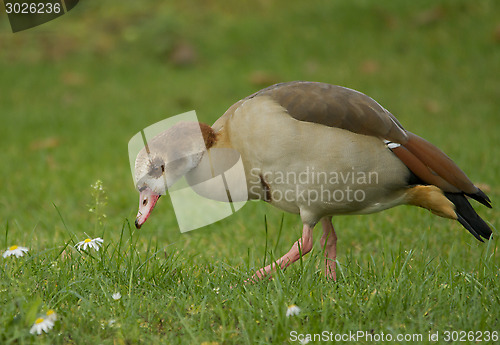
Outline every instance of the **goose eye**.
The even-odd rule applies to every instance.
[[[154,178],[158,178],[163,175],[163,174],[165,171],[165,165],[162,161],[162,164],[153,164],[148,174],[150,176]]]

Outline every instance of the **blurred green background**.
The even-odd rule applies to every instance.
[[[102,236],[106,239],[118,240],[124,219],[134,222],[138,204],[138,194],[134,189],[127,152],[128,140],[141,129],[165,118],[194,109],[201,121],[211,124],[234,102],[272,83],[295,80],[320,81],[354,88],[372,97],[393,113],[407,129],[431,141],[444,151],[477,183],[489,194],[495,207],[500,193],[498,182],[500,175],[500,2],[492,0],[380,1],[221,0],[152,2],[121,0],[84,0],[67,14],[51,22],[29,30],[12,34],[4,10],[0,15],[0,184],[0,242],[5,246],[15,243],[28,246],[34,251],[65,244],[69,237],[54,205],[58,208],[68,228],[80,238]],[[141,249],[151,240],[197,262],[224,262],[237,267],[250,255],[260,265],[266,244],[264,214],[269,222],[268,242],[280,255],[288,250],[301,231],[299,217],[285,214],[283,236],[276,242],[282,212],[262,203],[249,203],[235,215],[201,230],[180,235],[168,197],[163,197],[140,232],[138,245]],[[423,210],[407,207],[400,207],[376,215],[334,218],[339,240],[339,261],[345,260],[347,251],[358,255],[359,261],[368,261],[368,255],[377,255],[382,244],[419,248],[424,237],[426,255],[446,257],[463,246],[472,259],[461,268],[470,270],[482,247],[458,223],[436,217]],[[102,179],[107,196],[105,227],[95,227],[95,216],[88,211],[92,200],[90,185]],[[498,208],[477,210],[493,227],[497,226]],[[1,238],[8,226],[8,239]]]

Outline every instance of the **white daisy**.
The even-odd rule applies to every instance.
[[[103,242],[103,239],[98,237],[93,239],[88,238],[82,241],[78,242],[75,246],[78,250],[85,250],[89,247],[94,249],[97,251],[98,251]]]
[[[311,341],[310,340],[309,338],[305,338],[301,340],[299,340],[299,344],[303,344],[301,345],[307,344]]]
[[[35,333],[39,335],[43,332],[42,331],[47,333],[49,330],[53,328],[54,324],[54,323],[49,317],[45,318],[43,317],[39,317],[35,322],[31,328],[30,331],[31,334],[35,334]]]
[[[5,258],[9,256],[15,255],[17,257],[22,257],[29,249],[25,247],[14,245],[10,247],[3,253],[3,257]]]
[[[54,322],[57,320],[57,315],[53,309],[49,309],[46,314],[46,318],[51,321]]]
[[[297,306],[293,304],[294,305],[290,305],[287,309],[286,316],[288,317],[292,316],[297,315],[300,313],[301,309]]]
[[[117,293],[112,294],[112,298],[115,300],[119,300],[121,297],[121,296],[120,292],[115,292]]]

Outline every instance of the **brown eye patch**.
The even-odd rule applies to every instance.
[[[154,178],[158,178],[163,175],[163,174],[165,170],[165,164],[162,159],[157,157],[158,158],[155,158],[150,162],[148,175]]]

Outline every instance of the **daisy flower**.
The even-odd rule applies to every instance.
[[[25,253],[28,252],[28,248],[20,246],[14,245],[10,247],[3,253],[3,257],[5,258],[9,256],[15,255],[16,257],[20,257],[24,256]]]
[[[88,238],[82,241],[78,242],[75,246],[78,250],[87,250],[88,247],[95,249],[97,251],[98,251],[103,242],[103,239],[98,237],[93,239]]]
[[[112,298],[115,300],[119,300],[121,297],[121,296],[120,292],[115,292],[117,293],[112,294]]]
[[[46,314],[46,318],[51,321],[54,322],[57,320],[57,315],[53,309],[49,309]]]
[[[301,309],[297,306],[293,304],[287,308],[286,316],[288,317],[298,315],[300,313]]]
[[[50,316],[46,317],[41,317],[37,318],[35,322],[31,328],[30,331],[31,334],[35,334],[35,333],[39,335],[43,332],[47,333],[50,329],[52,329],[54,325],[54,321],[51,320]]]

